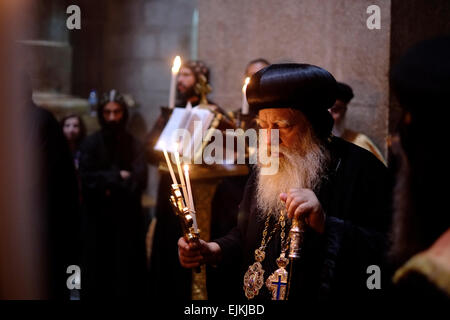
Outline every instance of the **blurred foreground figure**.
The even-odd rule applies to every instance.
[[[448,145],[448,122],[450,118],[448,95],[450,87],[450,36],[422,42],[410,49],[393,69],[391,76],[391,83],[404,112],[398,136],[393,141],[393,148],[400,165],[395,193],[395,211],[393,227],[393,246],[390,254],[399,267],[393,279],[406,301],[418,300],[422,303],[424,299],[447,303],[450,296],[450,218],[447,207],[448,189],[444,185],[449,181],[448,168],[448,158],[443,154]]]
[[[101,130],[88,137],[82,145],[81,152],[80,170],[83,190],[83,200],[86,207],[85,232],[85,259],[84,286],[82,286],[82,297],[106,299],[122,297],[127,298],[143,296],[146,282],[145,239],[144,219],[141,206],[141,195],[146,186],[147,176],[147,165],[145,161],[142,147],[139,142],[128,133],[125,129],[128,114],[127,107],[121,96],[114,90],[105,96],[98,109],[98,119],[101,126]]]
[[[69,147],[58,122],[50,112],[35,105],[31,98],[31,87],[27,87],[29,100],[25,102],[27,119],[26,143],[25,147],[34,152],[33,160],[36,164],[34,178],[29,185],[29,192],[36,198],[35,210],[40,216],[43,226],[42,232],[44,239],[48,269],[48,298],[53,299],[69,299],[69,290],[66,285],[66,281],[69,275],[65,272],[70,265],[79,265],[79,245],[80,221],[78,199],[78,189],[75,171]]]

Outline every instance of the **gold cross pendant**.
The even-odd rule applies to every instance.
[[[289,260],[283,257],[277,258],[277,261],[279,268],[267,278],[266,283],[267,288],[271,291],[272,295],[272,300],[286,300],[286,294],[288,282],[288,273],[285,269],[285,267],[289,262]]]

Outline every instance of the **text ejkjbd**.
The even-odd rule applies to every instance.
[[[211,318],[217,317],[218,313],[232,316],[237,317],[245,317],[251,315],[260,315],[264,313],[264,305],[229,305],[225,308],[216,306],[196,306],[192,303],[190,306],[186,306],[184,312],[185,315],[205,315],[213,317]]]

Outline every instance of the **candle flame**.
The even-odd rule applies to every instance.
[[[185,164],[184,167],[183,165],[184,171],[188,172],[189,170],[189,165]]]
[[[176,56],[173,63],[172,69],[172,73],[176,74],[177,73],[178,73],[181,66],[181,60],[180,56]]]
[[[246,77],[244,83],[242,90],[244,94],[246,91],[246,89],[250,81],[250,77]]]

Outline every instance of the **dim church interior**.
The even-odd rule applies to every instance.
[[[352,84],[356,95],[348,115],[348,125],[354,129],[364,131],[371,136],[384,155],[388,156],[386,139],[393,130],[400,114],[398,107],[392,97],[387,80],[389,68],[407,48],[418,41],[446,31],[450,32],[447,11],[435,8],[448,8],[447,0],[437,1],[440,5],[432,7],[425,1],[402,2],[393,0],[379,1],[381,28],[368,28],[367,18],[376,13],[373,8],[369,10],[372,1],[359,1],[355,3],[343,0],[318,4],[314,1],[280,0],[264,0],[264,6],[256,1],[214,2],[207,0],[175,0],[133,1],[81,0],[76,2],[81,14],[80,28],[68,29],[68,18],[76,26],[74,15],[78,10],[71,6],[71,1],[43,0],[31,4],[29,15],[32,27],[27,29],[19,42],[25,48],[27,65],[33,88],[33,97],[36,104],[51,111],[59,119],[69,113],[81,113],[90,133],[98,129],[97,119],[91,113],[88,97],[91,91],[104,92],[114,88],[128,95],[132,102],[129,128],[133,135],[142,141],[158,117],[160,106],[167,105],[170,77],[170,64],[175,55],[194,60],[200,58],[210,67],[213,91],[210,97],[228,111],[240,108],[242,76],[247,61],[262,56],[273,62],[306,62],[325,67],[339,80]],[[150,166],[148,187],[142,201],[150,219],[156,203],[158,170]],[[324,21],[321,29],[314,26],[318,21]]]

